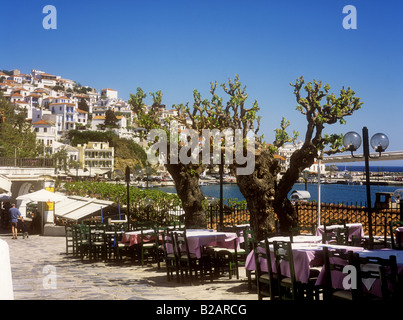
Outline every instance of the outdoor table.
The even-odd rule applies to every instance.
[[[364,232],[363,227],[361,223],[349,223],[345,225],[347,226],[349,230],[349,235],[348,240],[352,242],[353,236],[360,239],[364,238]],[[316,232],[316,236],[321,236],[324,232],[324,227],[325,226],[321,225],[317,228]],[[342,229],[343,225],[332,225],[325,228],[328,230],[336,229],[341,227]]]
[[[154,233],[154,229],[149,229],[145,230],[139,230],[126,232],[124,233],[122,238],[121,243],[126,244],[126,243],[130,246],[132,246],[140,243],[141,241],[141,233],[148,235],[145,239],[143,239],[144,242],[148,242],[154,240],[154,235],[149,235],[153,233]]]
[[[203,246],[212,246],[231,249],[234,249],[234,239],[236,239],[237,250],[239,247],[239,238],[235,232],[228,232],[194,231],[188,231],[187,229],[186,235],[188,243],[190,253],[194,253],[198,259],[201,257],[201,250]]]
[[[382,258],[387,259],[392,255],[396,256],[398,271],[398,275],[403,275],[403,251],[401,250],[384,249],[378,250],[367,250],[360,248],[363,250],[353,250],[358,247],[340,246],[329,246],[332,247],[345,247],[346,251],[350,250],[357,252],[360,257],[378,257]],[[379,280],[373,279],[362,279],[363,290],[375,295],[381,297],[381,289],[380,285]],[[336,289],[343,289],[343,279],[348,275],[336,270],[332,270],[332,287]],[[325,271],[323,268],[319,275],[317,280],[316,285],[321,285],[325,282],[324,275]],[[368,269],[365,270],[369,270],[369,266],[364,266]]]
[[[295,239],[299,242],[292,243],[292,248],[296,280],[304,283],[308,283],[310,272],[310,268],[316,266],[323,266],[322,249],[317,242],[321,242],[321,237],[313,236],[294,236],[293,240]],[[256,270],[254,255],[254,251],[252,251],[247,255],[245,266],[246,270]],[[290,267],[288,261],[282,261],[280,265],[282,273],[289,277],[291,276]],[[276,264],[272,245],[270,245],[272,268],[273,272],[276,272]],[[279,237],[272,237],[268,239],[270,242],[277,241],[289,241],[290,237],[277,236]],[[260,270],[268,272],[268,268],[266,260],[260,260]]]
[[[14,300],[13,289],[11,269],[9,250],[8,244],[4,240],[0,240],[0,300]]]
[[[320,236],[302,235],[292,236],[292,243],[321,243],[322,239],[322,237]],[[271,237],[267,240],[269,240],[269,242],[280,241],[290,241],[290,237],[288,236],[274,236],[276,237]]]
[[[234,249],[234,240],[236,240],[237,249],[239,249],[239,238],[235,232],[218,232],[212,229],[186,229],[186,236],[190,253],[195,254],[197,258],[201,258],[202,254],[202,246],[212,246],[231,249]],[[172,252],[172,246],[167,246],[168,253]],[[180,230],[176,232],[181,232]]]

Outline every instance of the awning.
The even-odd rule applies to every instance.
[[[59,217],[72,220],[79,220],[92,215],[103,208],[104,209],[108,207],[114,203],[111,201],[101,200],[94,198],[83,197],[75,196],[69,196],[65,200],[55,203],[55,213],[56,217]]]
[[[308,200],[310,197],[310,193],[307,191],[294,190],[291,194],[290,199],[291,200]]]
[[[41,189],[41,190],[19,196],[15,199],[18,200],[24,200],[34,202],[53,202],[62,201],[66,198],[63,194],[50,192],[45,189]]]

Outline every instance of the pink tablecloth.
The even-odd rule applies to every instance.
[[[137,231],[133,231],[125,232],[123,236],[121,241],[122,243],[126,243],[130,246],[141,243],[141,231],[139,230]],[[145,239],[142,240],[146,242],[154,240],[154,234],[153,236],[154,231],[153,229],[149,229],[147,230],[143,230],[143,235],[145,235]]]
[[[345,226],[349,228],[349,241],[352,241],[352,237],[354,236],[357,238],[364,238],[364,234],[363,227],[361,223],[350,223]],[[316,236],[321,236],[324,232],[324,226],[322,225],[318,227],[316,231]],[[330,226],[326,228],[329,229],[329,230],[333,228],[342,227],[342,225],[333,225],[335,226]]]
[[[325,245],[312,242],[293,243],[292,248],[296,280],[305,283],[309,282],[310,268],[317,266],[323,266],[324,262],[323,257],[323,246],[327,246],[333,248],[356,251],[365,250],[360,247],[345,246],[337,245]],[[248,256],[246,262],[246,270],[254,270],[256,269],[253,251]],[[282,273],[288,276],[291,276],[289,264],[287,261],[283,261],[280,265]],[[271,259],[273,272],[276,272],[274,253],[272,252],[273,248],[271,246]],[[260,264],[261,270],[268,271],[266,261],[261,261]],[[269,239],[272,241],[273,237]]]
[[[292,246],[294,265],[296,280],[306,284],[309,281],[310,267],[323,265],[322,248],[313,243],[293,243]],[[247,270],[255,270],[256,268],[254,257],[254,253],[252,250],[249,254],[246,260],[246,264],[245,266]],[[289,263],[287,261],[283,261],[280,265],[281,270],[283,274],[287,276],[291,276]],[[276,267],[274,254],[271,246],[271,259],[273,272],[276,272]],[[260,263],[261,270],[266,271],[268,270],[266,261],[262,260]]]
[[[212,246],[226,248],[230,249],[234,249],[234,240],[236,240],[237,249],[240,249],[239,239],[236,233],[232,232],[219,232],[199,230],[193,230],[191,229],[186,232],[187,241],[188,241],[189,252],[196,255],[199,259],[202,255],[202,246]],[[172,252],[172,247],[167,245],[167,250],[169,253]]]
[[[190,252],[196,254],[196,257],[201,258],[201,250],[202,246],[212,246],[226,248],[230,249],[234,249],[234,240],[236,239],[237,250],[239,247],[239,239],[236,233],[232,232],[219,232],[197,231],[192,232],[188,232],[186,233],[189,249]]]
[[[388,259],[390,255],[395,255],[397,259],[398,269],[399,274],[403,275],[403,251],[401,250],[381,249],[383,250],[363,250],[358,253],[360,256],[364,257],[368,256],[373,257],[378,257]],[[363,284],[363,290],[371,293],[380,297],[381,295],[381,289],[379,280],[371,281],[368,279],[364,279]],[[343,279],[349,274],[343,274],[342,272],[334,270],[331,275],[332,279],[332,287],[336,289],[343,289]],[[321,272],[315,285],[320,285],[324,284],[324,277],[325,271],[323,268]],[[346,262],[344,262],[339,260],[336,262],[342,264]]]

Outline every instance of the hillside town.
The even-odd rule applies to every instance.
[[[26,119],[32,126],[39,144],[43,145],[43,156],[50,156],[62,150],[66,151],[69,161],[75,165],[70,168],[74,176],[89,177],[111,173],[115,170],[115,150],[106,142],[90,142],[74,146],[70,145],[66,135],[71,130],[96,131],[112,130],[119,138],[130,139],[142,146],[146,147],[144,129],[138,126],[137,119],[128,102],[120,98],[117,89],[105,88],[98,90],[83,85],[74,80],[67,79],[59,75],[55,75],[33,68],[30,73],[22,73],[18,68],[10,71],[4,70],[0,72],[0,89],[4,97],[13,104],[25,110]],[[282,172],[286,172],[291,154],[302,145],[287,144],[281,148],[275,158],[280,162]],[[178,112],[174,109],[168,109],[162,104],[158,110],[160,119],[169,119]],[[107,126],[108,113],[113,115],[116,120],[115,126]],[[315,163],[308,171],[313,172],[318,172],[318,163]],[[233,178],[228,177],[227,182],[235,182]],[[321,170],[325,171],[324,163]],[[146,110],[152,106],[145,106]],[[163,165],[159,168],[164,171]],[[185,129],[179,127],[179,131]],[[213,181],[209,179],[205,183]]]

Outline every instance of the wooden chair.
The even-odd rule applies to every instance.
[[[236,233],[238,238],[243,237],[244,241],[238,250],[237,239],[233,239],[233,248],[209,247],[208,246],[207,251],[212,257],[212,261],[214,261],[214,267],[215,275],[226,273],[228,273],[230,280],[234,274],[238,280],[239,278],[239,266],[245,266],[246,258],[249,253],[251,249],[250,240],[248,229],[249,227],[242,228],[238,228],[235,226],[225,226],[222,230],[222,232],[231,232]]]
[[[274,241],[273,243],[276,271],[278,278],[278,295],[281,300],[297,300],[299,292],[298,291],[298,284],[296,279],[294,266],[292,249],[291,242],[285,241]],[[283,261],[288,262],[290,271],[290,276],[283,274],[280,266]]]
[[[199,274],[201,280],[204,281],[205,275],[209,275],[211,281],[213,281],[213,273],[211,260],[209,254],[202,254],[200,258],[199,258],[194,254],[190,252],[186,235],[186,230],[184,231],[180,231],[174,232],[175,237],[176,253],[178,257],[178,263],[179,271],[181,275],[181,279],[183,282],[185,274],[190,280],[191,284],[193,284],[193,273],[196,280]]]
[[[75,253],[76,251],[76,255],[79,255],[82,261],[85,259],[85,256],[90,257],[89,234],[89,226],[82,224],[76,224],[78,225],[73,225],[73,235],[76,248]]]
[[[91,262],[93,258],[94,259],[97,260],[99,259],[107,261],[107,248],[108,246],[106,236],[106,226],[102,224],[98,225],[89,227],[89,258]]]
[[[177,273],[176,274],[177,279],[178,283],[180,281],[179,274],[179,268],[177,256],[176,252],[175,239],[173,232],[166,228],[162,236],[163,249],[164,253],[164,258],[166,266],[167,278],[170,282],[173,278],[173,272]]]
[[[107,237],[106,235],[107,241],[107,253],[108,259],[112,259],[113,256],[113,262],[122,262],[124,256],[131,256],[130,251],[129,245],[126,243],[122,243],[123,234],[126,229],[120,224],[115,224],[112,229],[110,227]]]
[[[80,243],[79,238],[81,234],[80,225],[78,224],[73,224],[71,228],[72,228],[73,247],[73,254],[74,256],[78,256],[80,253],[80,246],[79,248]]]
[[[246,258],[254,249],[257,244],[257,242],[255,234],[252,228],[253,227],[247,227],[243,230],[243,234],[244,240],[243,246],[245,258],[246,261]],[[246,270],[246,275],[248,279],[248,289],[251,290],[252,288],[252,284],[255,283],[256,285],[256,272],[251,270]]]
[[[234,249],[222,248],[216,247],[208,249],[213,251],[214,258],[215,273],[216,275],[221,274],[228,273],[229,279],[231,279],[234,274],[238,280],[239,278],[239,256],[237,248],[237,240],[234,238],[233,243]]]
[[[296,279],[295,270],[292,247],[292,243],[288,241],[273,241],[273,246],[276,270],[278,287],[278,295],[280,300],[300,300],[304,299],[311,300],[315,297],[319,300],[319,292],[315,286],[319,272],[317,269],[310,269],[310,272],[307,283],[302,283]],[[284,261],[289,264],[290,276],[283,273],[280,267]]]
[[[258,299],[261,300],[265,297],[270,297],[271,300],[274,300],[277,293],[278,284],[277,281],[277,274],[273,273],[271,255],[269,246],[270,244],[267,238],[262,242],[259,242],[254,249],[254,255],[256,270],[256,279]],[[263,263],[267,264],[267,271],[263,271],[261,268],[261,260],[265,261]]]
[[[352,289],[344,289],[334,288],[332,284],[332,272],[343,272],[344,267],[348,265],[353,265],[353,252],[351,251],[346,252],[341,250],[331,250],[327,247],[323,247],[324,267],[325,276],[323,288],[324,288],[324,300],[330,301],[331,300],[357,300],[357,292],[352,285]]]
[[[369,256],[365,257],[360,257],[358,253],[354,253],[353,257],[355,266],[357,271],[357,297],[361,300],[397,300],[402,298],[399,287],[399,283],[397,267],[396,256],[392,254],[388,259],[377,257],[373,257]],[[381,292],[381,296],[378,296],[363,289],[363,285],[361,285],[364,279],[368,280],[368,279],[380,282]]]
[[[403,249],[403,232],[396,232],[396,229],[399,227],[403,227],[403,221],[391,221],[389,225],[390,231],[391,241],[391,245],[392,249],[401,250]]]
[[[69,253],[69,249],[71,248],[72,250],[72,254],[75,255],[75,250],[73,234],[73,230],[72,226],[67,226],[66,224],[65,228],[65,232],[66,248],[66,255],[70,254]]]
[[[155,226],[154,228],[155,240],[155,253],[154,251],[156,261],[157,263],[157,268],[160,269],[161,267],[161,263],[164,259],[164,253],[163,242],[162,238],[164,234],[166,228],[162,227]]]
[[[141,265],[144,266],[145,262],[150,261],[155,261],[158,259],[156,258],[157,252],[157,245],[154,238],[159,236],[155,235],[155,230],[151,233],[144,233],[144,230],[149,229],[146,227],[142,227],[141,229],[140,242],[137,247],[138,256],[138,260]],[[151,258],[153,260],[148,260]]]
[[[331,243],[339,245],[348,245],[349,243],[349,228],[347,227],[342,227],[338,228],[332,229],[327,229],[325,228],[324,232],[322,235],[322,243],[324,244]]]

